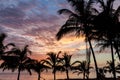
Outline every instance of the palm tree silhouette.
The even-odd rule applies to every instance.
[[[45,66],[42,60],[40,61],[38,61],[36,60],[32,68],[36,73],[37,71],[38,76],[38,80],[41,80],[39,79],[43,77],[41,77],[41,72],[43,72],[45,70],[50,69],[50,67],[46,65]]]
[[[3,58],[3,62],[1,63],[0,68],[4,69],[3,70],[3,71],[7,69],[10,70],[12,70],[13,73],[17,68],[18,70],[18,75],[17,80],[20,80],[20,72],[26,70],[28,71],[30,75],[32,74],[31,71],[32,68],[34,63],[34,60],[28,57],[24,60],[25,61],[20,62],[20,57],[18,56],[4,56]]]
[[[110,59],[110,61],[107,61],[107,66],[104,66],[103,69],[106,74],[106,72],[113,73],[113,63]],[[118,63],[115,67],[115,72],[119,74],[120,72],[120,63]],[[114,76],[114,75],[113,74],[113,76]]]
[[[64,53],[63,57],[61,59],[62,63],[61,61],[63,69],[62,70],[66,72],[67,80],[69,80],[69,71],[71,68],[72,64],[71,63],[71,59],[72,55],[68,55],[67,53]]]
[[[86,78],[87,80],[89,71],[88,68],[87,64],[88,65],[87,61],[81,61],[83,62],[79,61],[76,61],[74,64],[78,65],[73,67],[75,68],[72,70],[76,70],[72,73],[78,73],[78,75],[82,73],[83,73],[83,79],[85,79]],[[94,67],[90,67],[89,65],[89,69],[91,69]]]
[[[113,13],[113,9],[114,1],[116,0],[108,0],[104,1],[102,0],[98,0],[98,1],[100,4],[100,6],[99,6],[102,10],[102,12],[101,12],[97,15],[96,16],[94,19],[94,25],[96,29],[96,33],[94,34],[97,34],[98,41],[104,42],[105,41],[110,44],[111,52],[112,59],[113,65],[113,72],[112,72],[114,76],[114,79],[116,80],[115,64],[114,62],[113,45],[115,45],[119,38],[120,31],[118,30],[119,28],[120,23],[119,25],[119,19],[120,7],[118,7]],[[116,46],[116,51],[118,48],[118,46]],[[118,56],[119,54],[117,50]]]
[[[99,76],[100,80],[104,80],[105,78],[105,74],[107,71],[104,67],[102,68],[98,68],[99,75],[100,77]]]
[[[31,76],[31,64],[35,63],[34,62],[34,60],[28,57],[28,53],[31,54],[31,52],[28,48],[28,45],[24,45],[26,46],[22,49],[18,48],[14,48],[10,51],[8,52],[11,54],[18,60],[16,61],[17,60],[13,61],[10,60],[12,65],[13,63],[14,65],[14,61],[16,63],[15,66],[17,67],[18,71],[18,75],[17,80],[20,80],[20,72],[26,70],[28,71]],[[7,55],[6,57],[8,57]]]
[[[65,24],[62,26],[56,36],[58,40],[62,38],[65,34],[75,31],[77,33],[74,35],[78,36],[80,35],[85,36],[86,39],[84,40],[88,41],[93,57],[96,71],[97,78],[99,79],[98,76],[98,69],[97,62],[96,60],[94,51],[92,45],[91,41],[93,34],[92,36],[92,32],[95,30],[92,30],[93,28],[92,20],[94,15],[90,13],[92,13],[93,12],[91,11],[96,9],[91,9],[91,6],[93,2],[93,0],[89,0],[88,2],[84,0],[66,0],[71,3],[72,7],[74,8],[74,12],[73,12],[70,10],[66,9],[62,9],[58,11],[60,14],[65,13],[69,15],[69,17]]]
[[[113,71],[114,68],[113,61],[109,60],[111,61],[107,61],[107,66],[104,66],[104,69],[106,72],[113,73],[114,69]],[[114,76],[114,75],[113,74],[113,76]]]
[[[54,74],[54,80],[56,80],[56,72],[59,68],[58,69],[59,59],[59,54],[62,52],[60,52],[57,54],[53,52],[50,52],[46,55],[48,55],[48,58],[45,60],[43,60],[44,62],[45,63],[53,69],[52,73]]]

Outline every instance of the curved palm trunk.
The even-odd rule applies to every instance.
[[[115,62],[114,58],[113,49],[112,40],[110,40],[111,46],[111,53],[113,65],[113,69],[112,73],[113,73],[114,80],[116,80],[116,76],[115,67]]]
[[[95,56],[92,46],[91,42],[88,38],[88,40],[90,47],[90,48],[92,52],[94,62],[95,66],[97,79],[99,79],[98,70],[97,62]]]
[[[18,71],[18,75],[17,80],[20,80],[20,72],[21,70],[19,66]]]
[[[69,73],[68,75],[69,71],[67,69],[66,72],[67,80],[69,80]]]

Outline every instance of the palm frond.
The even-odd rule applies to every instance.
[[[81,61],[76,61],[71,64],[72,65],[81,64]]]
[[[65,14],[69,15],[74,14],[71,10],[65,9],[61,9],[57,12],[60,14]]]
[[[68,0],[68,1],[74,9],[77,14],[80,15],[78,14],[83,15],[84,14],[85,2],[85,0]]]
[[[44,59],[43,65],[45,63],[51,67],[54,65],[49,61],[45,60]]]
[[[16,45],[13,43],[8,43],[5,47],[5,48],[9,48],[7,47],[9,46],[15,47]]]
[[[67,25],[63,25],[62,27],[56,35],[57,40],[60,40],[63,36],[67,34],[75,31],[81,28],[75,27],[63,27]]]

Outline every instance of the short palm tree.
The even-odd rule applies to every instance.
[[[3,71],[7,69],[10,70],[12,70],[13,73],[17,68],[18,70],[18,75],[17,80],[20,80],[20,72],[26,70],[28,71],[30,75],[32,74],[31,71],[33,67],[34,61],[35,60],[31,59],[28,57],[23,61],[25,62],[20,63],[20,57],[18,56],[4,56],[3,58],[3,62],[1,63],[0,68],[4,69],[3,70]]]
[[[61,61],[62,65],[63,68],[61,69],[66,72],[67,80],[69,80],[69,70],[70,70],[72,65],[71,64],[71,59],[72,55],[68,55],[67,53],[64,53],[63,57],[61,59],[62,63]]]
[[[83,79],[87,78],[85,79],[87,79],[89,71],[88,69],[88,65],[87,61],[84,61],[80,62],[82,61],[78,61],[74,63],[78,65],[73,67],[75,68],[72,70],[76,70],[72,73],[78,73],[78,75],[82,73],[83,73]],[[89,69],[92,69],[94,67],[90,67],[89,65]]]
[[[46,55],[48,55],[48,58],[45,60],[43,60],[44,64],[46,64],[53,69],[52,72],[54,75],[54,80],[56,80],[56,70],[57,72],[59,61],[58,63],[59,59],[59,56],[60,52],[57,54],[53,52],[50,52]]]
[[[46,65],[44,65],[43,61],[37,61],[37,59],[34,63],[33,67],[32,68],[36,73],[37,71],[38,76],[38,80],[41,80],[39,79],[43,77],[41,77],[41,72],[43,72],[45,70],[49,69],[50,67]]]
[[[14,61],[12,60],[12,61],[10,61],[11,62],[11,64],[15,64],[16,68],[18,69],[18,77],[17,77],[17,80],[20,80],[20,72],[26,70],[31,74],[31,71],[30,71],[31,70],[31,64],[33,64],[34,60],[32,60],[31,58],[28,57],[28,54],[31,54],[31,51],[28,49],[28,45],[26,45],[23,49],[19,49],[19,48],[14,48],[12,50],[8,52],[9,54],[8,56],[6,56],[6,60],[9,56],[12,56],[15,57],[17,60]],[[9,61],[8,61],[9,62]],[[16,64],[15,64],[16,63]]]
[[[113,61],[107,61],[107,66],[104,67],[104,69],[106,72],[113,73],[114,69],[113,71],[114,68]]]
[[[113,73],[113,62],[111,61],[107,61],[107,66],[105,66],[103,67],[105,74],[106,72]],[[115,67],[115,72],[119,74],[120,74],[120,63],[118,63]],[[114,76],[114,75],[113,74],[113,76]]]

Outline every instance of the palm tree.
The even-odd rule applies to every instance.
[[[97,34],[98,41],[103,41],[101,42],[108,41],[106,42],[110,44],[111,52],[112,59],[113,65],[113,72],[112,72],[114,76],[114,79],[116,80],[115,64],[114,62],[113,46],[113,44],[114,46],[117,38],[117,42],[120,34],[120,33],[119,29],[118,31],[120,23],[119,20],[120,6],[113,12],[113,8],[114,2],[116,0],[105,0],[107,1],[102,0],[98,0],[98,1],[100,4],[100,6],[99,6],[102,10],[102,12],[101,12],[97,15],[96,16],[94,19],[94,25],[96,29],[96,33],[94,34]],[[118,46],[116,46],[117,53],[119,54],[117,48],[118,50]]]
[[[106,72],[113,73],[113,63],[110,59],[110,61],[107,61],[107,66],[105,66],[103,67],[105,74]],[[115,66],[115,70],[117,74],[118,73],[119,75],[120,71],[120,63],[119,63]],[[114,76],[114,75],[113,74],[113,76]]]
[[[76,63],[79,65],[73,67],[75,68],[72,70],[76,70],[72,73],[78,73],[78,75],[82,73],[83,73],[83,78],[84,80],[86,76],[87,79],[89,71],[88,68],[87,64],[88,65],[87,61],[84,61],[80,62],[82,61],[78,61],[73,64],[77,64]],[[90,67],[89,65],[89,69],[92,69],[94,67]]]
[[[41,80],[39,79],[43,77],[41,77],[41,72],[43,72],[45,70],[49,69],[50,67],[46,65],[44,65],[43,61],[38,61],[36,60],[32,68],[36,73],[37,71],[38,76],[38,80]]]
[[[31,71],[32,68],[34,63],[34,60],[28,57],[24,60],[25,61],[20,62],[20,57],[18,56],[3,56],[3,61],[0,66],[1,69],[2,67],[3,71],[7,69],[10,70],[12,70],[13,73],[17,68],[18,70],[18,75],[17,80],[20,80],[20,72],[26,70],[28,71],[30,75],[32,74]]]
[[[100,77],[99,76],[100,80],[104,80],[105,78],[105,73],[107,72],[105,68],[104,67],[102,68],[98,68],[99,75]]]
[[[93,29],[92,20],[94,15],[90,13],[93,12],[90,10],[94,10],[96,9],[92,9],[93,7],[91,8],[93,1],[94,0],[89,0],[87,3],[87,0],[66,0],[71,3],[72,7],[74,8],[74,12],[70,10],[66,9],[62,9],[58,11],[60,14],[65,13],[69,15],[69,17],[65,24],[62,26],[56,36],[58,40],[62,38],[65,34],[72,32],[74,32],[75,30],[76,34],[75,34],[76,36],[83,35],[84,35],[86,39],[84,40],[88,41],[93,57],[96,70],[96,74],[98,79],[99,79],[98,76],[98,69],[97,62],[95,56],[95,55],[91,42],[92,36],[92,32],[95,31],[91,29]]]
[[[57,72],[59,61],[58,63],[59,59],[58,61],[59,57],[60,52],[61,53],[60,51],[58,54],[51,52],[50,52],[46,55],[48,55],[48,58],[45,60],[43,60],[44,62],[45,63],[53,69],[52,73],[54,74],[54,80],[56,80],[56,70]]]
[[[104,69],[106,72],[113,73],[114,69],[113,71],[114,67],[113,61],[107,61],[107,66],[104,67]],[[114,75],[113,74],[113,76],[114,76]]]
[[[71,59],[72,55],[68,55],[67,53],[64,53],[63,57],[61,58],[62,62],[62,65],[63,69],[62,70],[66,72],[67,80],[69,80],[69,71],[71,68],[72,64],[71,63]]]
[[[15,61],[11,61],[11,64],[14,64],[15,61],[16,61],[16,64],[15,65],[18,70],[18,77],[17,77],[17,80],[20,80],[20,72],[26,70],[31,74],[31,64],[33,64],[34,63],[34,60],[31,59],[31,58],[28,57],[28,54],[31,54],[31,51],[28,49],[28,45],[25,45],[25,47],[23,49],[20,49],[20,48],[14,48],[11,51],[8,52],[9,53],[9,56],[6,56],[6,59],[7,57],[11,56],[11,55],[14,56],[15,58],[17,58],[17,61],[15,60]],[[10,55],[10,54],[12,54]]]

